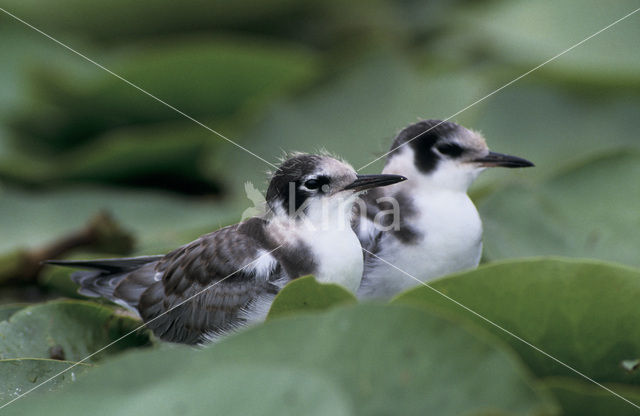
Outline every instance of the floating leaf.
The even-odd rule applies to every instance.
[[[49,378],[54,376],[75,364],[74,362],[47,359],[33,358],[21,358],[17,359],[0,359],[0,405],[4,404],[11,400],[15,399]],[[60,375],[33,392],[37,394],[57,389],[60,385],[71,381],[75,381],[76,377],[90,366],[86,364],[82,363],[66,373]],[[28,400],[36,396],[29,393],[30,395]]]
[[[351,292],[336,284],[324,284],[317,282],[313,276],[305,276],[294,280],[285,286],[277,295],[269,311],[268,318],[280,317],[303,312],[322,311],[338,305],[348,304],[357,302],[356,298]]]
[[[448,415],[493,413],[527,415],[551,414],[554,408],[547,397],[532,387],[530,379],[509,352],[482,337],[478,337],[448,321],[419,309],[394,306],[360,305],[356,307],[334,309],[326,313],[277,319],[232,337],[203,351],[192,351],[184,348],[125,356],[107,363],[87,374],[80,383],[67,386],[63,392],[56,394],[56,406],[51,406],[50,395],[17,402],[6,410],[8,415],[33,414],[46,410],[49,415],[63,414],[67,416],[85,414],[87,408],[98,408],[105,414],[169,415],[174,413],[209,414],[213,408],[227,414],[359,414]]]
[[[27,306],[29,305],[25,303],[16,303],[14,304],[4,304],[0,305],[0,321],[8,320],[14,313],[22,309]]]
[[[296,47],[257,41],[190,37],[162,43],[145,43],[137,47],[132,46],[103,63],[113,72],[192,117],[214,117],[224,120],[251,103],[255,105],[267,99],[273,99],[304,85],[315,77],[317,65],[311,52]],[[54,151],[66,150],[112,128],[171,120],[184,120],[184,116],[110,74],[97,68],[93,77],[84,79],[66,68],[62,71],[48,65],[36,74],[33,81],[42,101],[48,104],[31,108],[13,123],[23,145],[31,143],[31,147]]]
[[[560,173],[538,185],[514,185],[501,190],[482,201],[479,207],[485,230],[485,257],[491,260],[518,257],[542,255],[559,255],[602,259],[640,266],[640,235],[637,231],[640,227],[640,216],[637,208],[640,204],[640,150],[622,150],[615,153],[605,154]]]
[[[617,384],[609,384],[605,386],[636,405],[631,404],[600,387],[586,381],[557,377],[542,380],[558,400],[565,416],[607,416],[614,415],[618,416],[637,415],[640,404],[640,388]]]
[[[8,321],[0,321],[0,359],[19,358],[62,358],[66,360],[78,361],[101,349],[113,341],[137,328],[141,323],[130,317],[115,313],[113,309],[90,302],[72,301],[54,301],[47,303],[26,307],[13,314]],[[134,333],[91,358],[91,363],[106,355],[117,353],[129,348],[149,345],[149,335],[143,330]]]
[[[640,295],[640,270],[592,261],[581,261],[562,259],[531,259],[489,264],[472,271],[441,279],[430,283],[432,287],[538,348],[599,382],[622,383],[640,385],[640,373],[629,373],[620,368],[620,362],[636,354],[640,349],[640,334],[637,330],[637,324],[640,320],[640,310],[637,306]],[[435,306],[481,325],[501,337],[515,349],[533,372],[539,376],[579,376],[528,345],[474,315],[426,287],[419,287],[398,296],[393,303]]]
[[[122,227],[133,232],[138,243],[137,248],[142,250],[147,254],[159,254],[190,241],[200,235],[239,220],[242,209],[232,203],[212,200],[200,200],[150,191],[97,188],[82,188],[36,193],[9,188],[0,188],[0,212],[5,213],[0,218],[0,227],[3,237],[0,241],[0,251],[7,251],[17,246],[27,246],[34,247],[49,243],[56,238],[80,227],[91,217],[101,210],[110,212]]]
[[[517,65],[524,70],[533,68],[578,43],[635,10],[639,4],[633,0],[623,0],[605,4],[596,0],[583,1],[578,8],[573,0],[546,0],[533,2],[521,0],[515,1],[483,3],[466,10],[465,19],[460,23],[470,35],[466,46],[487,49],[501,59]],[[640,52],[634,39],[640,38],[640,27],[637,23],[637,16],[632,16],[595,36],[537,71],[538,75],[564,82],[570,81],[593,85],[633,87],[640,87]]]

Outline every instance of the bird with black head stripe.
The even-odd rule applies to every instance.
[[[80,285],[79,293],[89,296],[106,298],[138,313],[147,326],[161,339],[180,343],[195,344],[210,340],[242,326],[264,319],[275,296],[286,283],[300,276],[312,274],[320,281],[340,284],[355,292],[359,285],[363,269],[363,258],[360,244],[350,225],[354,199],[360,193],[371,188],[393,184],[406,179],[398,175],[357,175],[351,166],[328,156],[308,154],[296,154],[283,162],[271,178],[266,198],[269,210],[264,216],[252,218],[205,235],[165,255],[130,258],[81,261],[49,261],[53,264],[90,269],[72,274],[72,279]]]
[[[404,175],[410,180],[390,188],[374,190],[363,197],[367,203],[354,218],[354,227],[364,249],[365,270],[358,294],[360,298],[387,298],[407,289],[441,276],[478,266],[482,251],[482,223],[476,208],[466,191],[482,171],[489,167],[519,168],[533,166],[530,161],[518,157],[490,151],[482,135],[454,123],[437,120],[424,120],[411,125],[401,131],[394,140],[382,173]]]

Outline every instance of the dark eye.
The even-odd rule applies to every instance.
[[[457,157],[461,155],[464,151],[464,149],[460,146],[454,143],[445,143],[447,144],[442,144],[437,146],[437,150],[442,154],[452,157]]]
[[[309,189],[318,189],[321,185],[320,181],[315,179],[308,179],[304,184],[305,187]]]

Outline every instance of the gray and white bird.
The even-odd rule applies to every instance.
[[[482,251],[482,224],[477,209],[467,194],[468,188],[486,167],[499,167],[516,168],[534,166],[530,161],[517,157],[493,152],[489,150],[482,135],[454,123],[435,120],[426,120],[410,125],[396,136],[382,173],[403,175],[411,180],[389,188],[374,190],[364,196],[365,208],[356,205],[360,212],[354,218],[354,227],[364,249],[365,269],[358,296],[362,298],[387,298],[421,283],[397,269],[402,270],[423,282],[458,271],[476,267],[479,263]]]
[[[314,274],[319,281],[341,284],[356,293],[363,271],[363,258],[360,244],[350,225],[354,199],[360,192],[374,187],[392,184],[406,179],[398,175],[357,175],[354,169],[345,163],[324,155],[296,154],[282,163],[271,179],[266,196],[268,209],[266,214],[210,233],[165,255],[129,258],[81,261],[48,261],[52,264],[92,269],[72,274],[72,279],[80,286],[79,293],[94,297],[103,297],[137,312],[150,329],[163,340],[191,344],[201,343],[247,324],[264,319],[275,296],[286,283],[300,276]]]

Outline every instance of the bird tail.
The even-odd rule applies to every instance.
[[[122,304],[122,300],[114,297],[114,291],[118,284],[131,272],[148,263],[155,262],[164,256],[145,256],[143,257],[110,259],[88,260],[50,260],[43,262],[47,264],[70,267],[90,269],[85,271],[78,271],[71,274],[71,278],[75,283],[79,285],[78,293],[90,297],[103,297],[117,303]],[[128,304],[123,306],[131,307]]]

